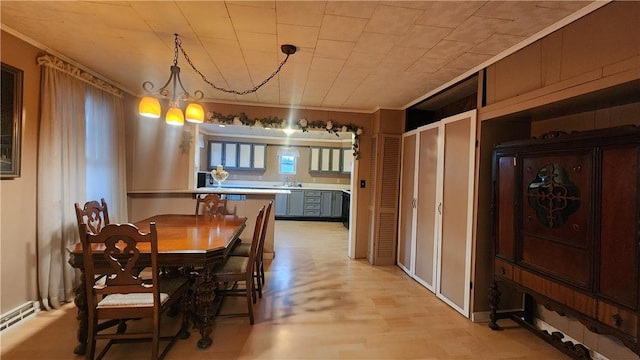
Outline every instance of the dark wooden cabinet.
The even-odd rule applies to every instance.
[[[532,322],[535,315],[535,304],[539,303],[562,314],[572,314],[592,331],[615,336],[636,353],[640,354],[638,341],[640,237],[640,127],[629,126],[602,130],[574,133],[551,133],[536,139],[500,144],[494,148],[493,168],[494,172],[494,237],[495,241],[494,282],[490,292],[491,320],[490,327],[498,329],[497,320],[508,317],[535,331]],[[500,288],[504,285],[514,287],[527,295],[523,312],[499,312]],[[581,345],[569,346],[558,339],[558,335],[544,334],[552,343],[574,356],[589,355],[588,350]]]

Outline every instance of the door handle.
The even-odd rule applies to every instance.
[[[442,212],[442,203],[439,203],[438,208],[438,212],[441,216]]]

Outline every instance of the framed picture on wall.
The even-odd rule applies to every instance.
[[[22,101],[23,71],[2,62],[1,67],[1,94],[0,141],[0,173],[2,179],[20,177],[21,143],[22,115]]]

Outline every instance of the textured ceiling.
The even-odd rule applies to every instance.
[[[579,16],[595,5],[590,1],[409,1],[368,2],[362,1],[212,1],[208,2],[170,1],[91,2],[87,1],[2,1],[0,5],[2,28],[83,66],[136,96],[143,93],[141,84],[149,79],[158,87],[166,83],[173,60],[174,33],[180,34],[185,49],[197,68],[217,86],[242,90],[253,87],[271,74],[284,56],[279,49],[281,44],[292,43],[299,48],[278,75],[257,92],[249,95],[232,95],[213,89],[199,79],[181,55],[178,60],[184,85],[189,91],[202,90],[207,100],[234,103],[252,103],[276,106],[293,106],[370,112],[377,108],[402,109],[437,89],[569,16]]]

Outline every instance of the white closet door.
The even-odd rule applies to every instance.
[[[436,289],[436,295],[466,317],[469,317],[471,258],[474,182],[475,162],[476,122],[476,111],[474,110],[441,120],[444,127],[440,148],[443,155],[441,165],[441,192],[438,210],[440,216],[441,228],[440,243],[438,247],[438,269]]]
[[[398,265],[411,276],[413,273],[413,239],[415,231],[414,221],[415,213],[415,199],[414,195],[415,189],[415,176],[416,132],[403,136],[402,149],[402,160],[400,198],[400,204],[398,244],[398,252],[397,257]]]
[[[437,219],[437,181],[438,175],[437,168],[439,152],[438,140],[441,127],[435,126],[430,126],[419,132],[418,149],[418,162],[416,172],[416,192],[415,249],[415,255],[414,278],[430,290],[435,292],[436,256],[437,243],[436,239],[440,236]]]

